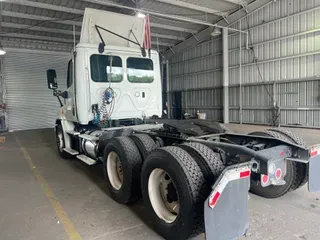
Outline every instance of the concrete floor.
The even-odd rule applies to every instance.
[[[103,175],[100,165],[89,167],[77,160],[63,160],[59,158],[55,148],[53,130],[45,130],[25,131],[6,134],[6,142],[0,144],[0,239],[8,240],[59,239],[79,239],[98,240],[115,239],[119,240],[132,239],[161,239],[150,227],[145,208],[141,202],[129,206],[117,204],[109,196],[104,184]],[[267,200],[251,194],[249,202],[250,229],[247,240],[277,239],[282,240],[320,240],[320,194],[313,194],[308,192],[306,186],[279,199]],[[292,129],[299,134],[310,144],[320,143],[320,130]],[[265,127],[246,125],[241,126],[232,124],[228,127],[237,132],[251,132]],[[196,239],[204,239],[203,234]]]

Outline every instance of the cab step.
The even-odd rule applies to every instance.
[[[77,158],[82,161],[88,165],[93,165],[97,163],[97,161],[95,161],[95,160],[91,158],[86,156],[87,155],[78,155]]]
[[[67,134],[75,136],[80,135],[80,132],[75,131],[71,130],[70,131],[66,131]]]
[[[64,148],[63,150],[71,155],[73,155],[74,156],[79,154],[79,152],[75,150],[68,148]]]
[[[95,141],[99,140],[99,137],[94,136],[86,134],[80,134],[79,137],[80,138],[90,141]]]

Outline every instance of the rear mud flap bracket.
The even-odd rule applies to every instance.
[[[216,193],[215,189],[220,187],[215,184],[209,198],[205,201],[204,210],[205,219],[206,239],[209,240],[235,240],[242,236],[244,236],[248,230],[249,226],[248,207],[248,193],[250,186],[250,176],[248,177],[242,178],[231,181],[229,181],[220,195],[218,200],[214,206],[210,205],[210,200],[212,203],[212,196]],[[223,178],[219,177],[221,178],[216,182],[223,181]]]
[[[320,173],[319,175],[320,169],[320,155],[316,155],[316,156],[310,158],[309,163],[309,180],[308,187],[310,192],[320,192]]]

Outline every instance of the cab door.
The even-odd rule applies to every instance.
[[[74,73],[74,59],[71,59],[68,64],[67,79],[67,88],[68,96],[65,101],[65,115],[67,119],[68,120],[72,121],[76,121],[77,117],[76,116],[76,99],[75,92]]]

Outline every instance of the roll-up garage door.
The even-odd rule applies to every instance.
[[[54,97],[52,91],[47,88],[47,84],[46,69],[55,69],[57,72],[57,76],[59,87],[62,90],[66,88],[67,65],[70,58],[70,54],[64,54],[52,52],[30,51],[19,51],[7,51],[7,53],[4,57],[4,72],[6,87],[6,95],[8,119],[7,120],[9,131],[48,128],[53,127],[56,119],[59,108],[59,103],[56,97]]]

